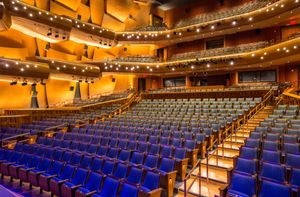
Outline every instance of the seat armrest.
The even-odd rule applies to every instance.
[[[220,194],[221,197],[226,197],[226,195],[228,188],[229,185],[227,184],[225,185],[224,185],[219,188]]]

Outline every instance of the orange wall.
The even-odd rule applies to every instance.
[[[10,82],[6,82],[0,81],[0,108],[29,108],[31,101],[31,85],[23,86],[19,84],[15,86],[10,86]],[[90,96],[103,93],[119,91],[124,91],[133,87],[135,76],[133,75],[109,75],[102,77],[102,79],[97,81],[93,84],[90,84]],[[49,105],[55,104],[74,99],[76,83],[71,81],[67,81],[54,79],[49,79],[46,86],[47,92],[48,101]],[[44,86],[38,84],[37,86],[38,98],[39,104],[41,108],[45,107],[46,105]],[[88,98],[88,83],[81,83],[81,96],[83,100]],[[70,86],[74,86],[74,91],[70,91]],[[115,82],[112,82],[112,78],[116,78]]]
[[[294,65],[286,65],[288,66],[283,66],[279,67],[279,82],[292,82],[297,88],[298,86],[299,74],[299,70],[298,66]]]

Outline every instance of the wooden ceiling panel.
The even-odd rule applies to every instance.
[[[127,19],[130,13],[130,10],[133,6],[134,5],[132,1],[130,0],[107,0],[107,13],[111,15],[119,20],[123,22]]]
[[[104,15],[102,25],[105,28],[112,29],[116,31],[121,31],[125,29],[125,24],[114,18],[109,15],[105,14]]]
[[[77,46],[81,46],[81,45],[71,41],[63,41],[65,42],[56,43],[52,43],[51,46],[52,49],[65,53],[74,54],[75,49]]]
[[[77,18],[77,13],[60,5],[58,3],[51,1],[50,4],[50,11],[54,13],[59,15],[63,15],[68,16],[72,18]]]
[[[21,2],[23,2],[27,4],[32,5],[34,6],[35,4],[35,0],[21,0]]]
[[[81,5],[79,6],[77,11],[78,15],[82,16],[81,17],[81,21],[86,22],[88,22],[91,16],[90,9],[89,7],[83,4],[79,4]]]
[[[76,11],[80,5],[81,4],[81,0],[54,0],[60,3],[74,11]]]
[[[51,0],[35,0],[36,4],[36,8],[37,7],[44,10],[49,10],[49,1]]]
[[[50,48],[47,53],[47,58],[52,59],[56,59],[68,61],[76,61],[80,59],[78,56],[74,55],[67,54],[56,50]]]
[[[4,47],[0,47],[0,52],[1,56],[7,58],[18,59],[25,60],[28,55],[28,49],[26,48],[14,48]]]
[[[37,48],[41,57],[44,57],[45,52],[45,48],[47,44],[47,42],[40,39],[36,38],[36,42]]]
[[[94,24],[101,25],[102,23],[105,7],[105,3],[104,0],[90,0],[90,7],[91,19]]]

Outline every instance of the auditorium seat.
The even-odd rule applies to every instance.
[[[82,168],[78,168],[76,171],[74,176],[68,181],[64,182],[61,186],[61,192],[62,196],[67,197],[71,197],[75,195],[75,190],[80,187],[84,185],[86,179],[88,174],[88,170]]]
[[[50,179],[54,177],[59,176],[65,164],[59,161],[54,161],[51,168],[47,171],[41,174],[40,174],[38,182],[37,186],[38,184],[40,187],[40,192],[41,194],[43,190],[48,191],[50,190]]]
[[[139,189],[139,192],[141,196],[160,196],[162,191],[161,187],[160,189],[159,186],[160,178],[159,174],[149,171],[146,174],[145,178]]]
[[[257,174],[257,170],[258,166],[257,160],[247,159],[241,158],[237,158],[234,170],[234,172],[237,172],[241,174],[245,173],[245,174],[249,175],[253,175]]]
[[[39,177],[41,174],[46,172],[50,170],[52,164],[52,160],[45,158],[39,163],[39,164],[36,168],[28,171],[28,180],[30,184],[30,189],[32,188],[32,184],[34,186],[38,186],[39,184]]]
[[[268,163],[262,163],[261,170],[259,175],[259,179],[262,180],[262,179],[266,180],[275,181],[280,183],[284,183],[286,180],[286,173],[285,175],[286,170],[284,166]]]
[[[76,169],[74,166],[70,165],[66,165],[60,175],[56,177],[51,178],[50,181],[50,189],[51,193],[52,193],[58,196],[61,196],[61,185],[66,182],[70,180],[73,176],[74,173]],[[45,189],[44,186],[43,189]]]
[[[88,177],[88,179],[85,184],[77,189],[75,193],[75,197],[85,197],[90,196],[100,190],[101,185],[103,178],[104,177],[100,174],[95,172],[91,172]]]
[[[134,197],[138,197],[138,191],[139,191],[137,187],[134,185],[128,184],[130,183],[124,183],[122,186],[121,190],[120,191],[119,197],[129,197],[127,196]]]
[[[287,185],[265,180],[262,181],[261,189],[258,196],[261,197],[267,197],[276,196],[281,197],[285,196],[287,197],[291,196],[291,188]]]
[[[232,175],[231,182],[228,189],[228,195],[231,196],[250,196],[248,197],[255,195],[256,193],[257,186],[256,185],[256,179],[253,177],[248,175],[244,175],[237,173],[233,173]]]
[[[37,156],[34,156],[30,161],[28,164],[28,165],[23,166],[19,168],[18,169],[18,174],[20,181],[20,185],[22,185],[22,182],[26,182],[30,181],[28,179],[28,173],[30,170],[34,170],[42,161],[42,158]],[[15,178],[17,177],[12,177]]]
[[[92,197],[116,197],[117,195],[118,190],[120,182],[117,180],[113,178],[108,176],[105,180],[103,186],[100,191],[101,192],[97,192],[97,193],[92,195]]]

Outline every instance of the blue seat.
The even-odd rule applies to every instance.
[[[90,166],[90,170],[99,172],[101,170],[103,163],[104,162],[102,158],[95,157],[93,160],[91,165]]]
[[[75,173],[75,174],[70,180],[62,184],[61,189],[62,196],[74,196],[75,194],[75,190],[80,187],[84,185],[86,179],[88,174],[88,170],[82,168],[78,168]]]
[[[263,163],[261,169],[259,176],[260,181],[261,180],[263,179],[265,180],[276,181],[282,183],[285,181],[285,172],[286,170],[284,166],[268,163]]]
[[[298,143],[284,143],[284,144],[283,148],[285,153],[298,154],[300,154],[299,145]]]
[[[277,133],[267,133],[266,138],[267,141],[279,141],[280,139],[280,135]]]
[[[132,167],[129,172],[128,177],[127,175],[126,181],[127,181],[133,184],[140,184],[142,179],[143,174],[143,170],[139,168],[133,167]]]
[[[148,152],[149,146],[149,144],[145,142],[139,142],[138,149],[137,150],[142,153]]]
[[[61,172],[64,165],[65,164],[59,161],[54,161],[54,162],[51,167],[47,172],[40,174],[38,182],[39,182],[38,184],[40,187],[40,191],[44,190],[49,191],[50,189],[49,182],[51,178],[58,176]]]
[[[293,168],[300,168],[300,155],[292,154],[286,154],[286,166],[290,168],[292,167]]]
[[[65,152],[64,153],[61,160],[65,162],[69,162],[71,160],[72,156],[72,152],[67,151]]]
[[[263,144],[263,150],[265,150],[278,151],[279,149],[279,142],[277,141],[264,141]]]
[[[156,168],[157,168],[158,162],[158,158],[159,160],[158,156],[152,155],[149,154],[146,158],[144,164],[140,166],[143,168],[148,170],[152,170]]]
[[[79,166],[82,168],[88,169],[90,166],[93,158],[91,156],[87,155],[83,156],[83,157],[81,161]]]
[[[107,177],[104,182],[103,186],[100,192],[97,193],[92,195],[92,197],[116,197],[117,195],[118,190],[120,182],[117,180],[111,177]]]
[[[293,191],[298,192],[298,188],[300,187],[300,169],[294,168],[292,168],[291,173],[290,179],[289,182],[291,185]]]
[[[36,168],[28,171],[28,179],[30,183],[30,190],[32,186],[32,185],[37,186],[39,185],[39,175],[45,172],[49,171],[52,163],[52,160],[45,158],[39,163],[39,164]]]
[[[131,153],[130,151],[125,150],[121,150],[119,154],[118,159],[120,161],[125,162],[129,161]]]
[[[120,163],[118,163],[115,171],[113,174],[113,176],[119,179],[122,179],[126,177],[128,169],[128,165]]]
[[[115,161],[107,160],[104,162],[104,164],[101,171],[103,174],[108,175],[112,174],[114,170],[115,166]]]
[[[261,140],[263,137],[263,132],[254,131],[256,132],[251,132],[250,137],[252,139],[256,139]]]
[[[142,165],[144,159],[144,155],[143,153],[135,152],[134,152],[131,158],[129,163],[131,164],[129,165],[136,166]]]
[[[275,151],[263,150],[262,155],[260,162],[265,162],[277,164],[280,164],[280,153],[279,151]]]
[[[33,156],[29,154],[25,153],[24,153],[21,159],[16,162],[16,163],[9,165],[8,173],[10,174],[8,174],[11,178],[11,182],[13,179],[14,178],[18,178],[18,169],[23,166],[24,166],[29,163],[31,159]],[[4,154],[4,150],[3,153],[0,153],[1,154]],[[1,152],[2,150],[3,149],[0,149]],[[6,175],[5,173],[4,175]]]
[[[71,179],[75,170],[75,167],[71,165],[66,165],[60,175],[56,177],[51,178],[50,181],[50,191],[54,194],[58,196],[61,196],[61,185],[65,182]]]
[[[98,150],[98,146],[93,144],[91,144],[88,148],[86,152],[90,154],[96,154],[97,150]]]
[[[71,163],[73,165],[79,165],[82,159],[83,155],[78,153],[75,153],[72,157],[69,163]]]
[[[97,152],[97,155],[100,156],[105,156],[106,155],[108,151],[108,147],[106,146],[100,146]]]
[[[298,137],[299,136],[295,135],[284,134],[283,137],[283,142],[286,143],[297,143],[298,141]]]
[[[246,159],[257,159],[258,157],[258,149],[256,148],[242,147],[240,150],[240,157]]]
[[[162,146],[160,154],[160,157],[163,157],[161,158],[166,157],[171,157],[172,155],[172,147],[170,146]]]
[[[28,182],[28,173],[29,171],[34,169],[37,168],[38,164],[39,166],[42,160],[42,158],[37,156],[34,156],[29,162],[29,163],[24,166],[20,167],[18,170],[18,174],[20,181],[20,185],[22,185],[22,182]],[[14,178],[16,178],[15,176]]]
[[[246,148],[247,147],[256,148],[260,148],[260,139],[256,139],[248,138],[245,143]]]
[[[256,179],[248,175],[245,175],[237,173],[234,173],[232,174],[231,183],[228,189],[228,195],[231,196],[250,197],[256,194]]]
[[[156,173],[150,171],[149,170],[146,174],[145,178],[140,188],[140,191],[147,193],[152,192],[159,189],[160,175]],[[159,193],[162,191],[158,191]],[[159,194],[158,196],[160,196]]]
[[[9,166],[13,164],[18,163],[18,162],[22,157],[22,153],[18,152],[14,152],[13,151],[12,156],[11,156],[5,161],[3,161],[0,165],[0,171],[2,175],[1,176],[2,180],[4,175],[8,176],[9,174]]]
[[[265,180],[263,180],[261,186],[261,191],[260,189],[259,197],[271,197],[275,196],[282,197],[287,197],[291,196],[291,188],[289,186],[273,182]]]
[[[124,183],[120,192],[119,197],[129,197],[127,196],[134,197],[138,197],[138,191],[139,191],[137,187],[128,183]]]
[[[241,158],[237,158],[236,165],[234,171],[239,173],[241,173],[239,174],[244,173],[248,175],[253,175],[257,174],[257,166],[258,168],[257,160],[252,160]]]
[[[149,152],[148,150],[148,154],[157,155],[159,154],[160,150],[160,145],[156,144],[152,144],[150,147]]]
[[[59,150],[56,150],[53,155],[52,159],[57,161],[61,160],[63,155],[63,151]]]
[[[116,159],[118,157],[119,149],[117,148],[110,148],[106,156],[112,159]]]
[[[95,172],[91,172],[89,176],[87,181],[83,187],[80,187],[76,190],[75,195],[77,197],[90,196],[95,193],[96,193],[96,191],[100,190],[100,188],[103,177],[101,174]]]

